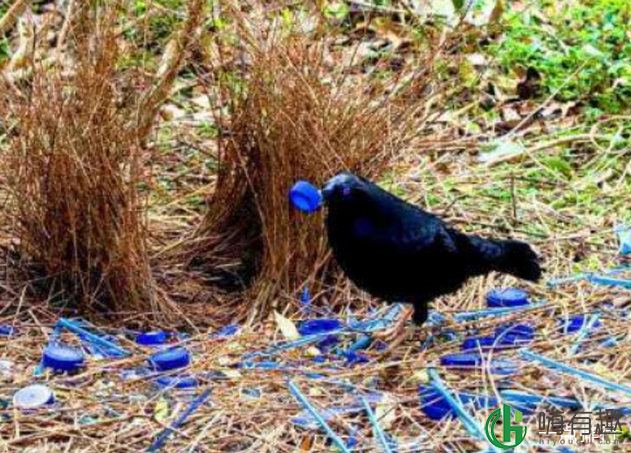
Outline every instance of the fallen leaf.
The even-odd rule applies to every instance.
[[[525,150],[524,146],[520,143],[505,139],[496,141],[489,152],[483,153],[479,156],[479,161],[487,165],[505,160],[523,153]]]
[[[153,417],[157,422],[164,423],[168,419],[169,413],[169,408],[168,401],[162,397],[156,402],[153,413]]]
[[[476,66],[484,66],[487,64],[487,60],[485,56],[483,54],[479,53],[475,53],[471,54],[466,55],[467,60],[473,65]]]
[[[299,339],[300,335],[297,328],[293,322],[276,311],[274,313],[276,323],[281,332],[286,339],[290,340]]]
[[[375,415],[381,426],[385,429],[389,429],[397,418],[397,406],[396,401],[393,400],[391,396],[385,394],[382,401],[376,405]]]

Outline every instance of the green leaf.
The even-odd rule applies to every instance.
[[[565,160],[559,157],[552,156],[546,159],[544,163],[547,167],[560,173],[567,177],[571,177],[573,173],[571,165]]]
[[[350,10],[349,6],[344,2],[331,2],[327,4],[324,10],[325,17],[338,20],[338,21],[342,21],[349,14]]]
[[[463,8],[465,3],[464,0],[452,0],[452,3],[454,7],[457,11],[461,11]]]

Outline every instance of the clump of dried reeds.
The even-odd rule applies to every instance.
[[[55,283],[65,296],[72,296],[83,310],[134,311],[167,317],[174,309],[167,299],[158,295],[149,265],[143,199],[138,190],[146,172],[143,162],[144,144],[154,122],[158,107],[164,100],[182,59],[181,55],[165,57],[161,78],[145,93],[136,87],[152,83],[133,71],[122,71],[117,67],[122,59],[119,4],[113,3],[79,5],[68,19],[65,56],[57,61],[33,62],[27,79],[8,85],[1,102],[3,120],[10,130],[12,139],[3,159],[4,174],[14,216],[14,235],[19,241],[19,252],[24,261],[33,264]],[[184,26],[187,32],[177,36],[190,36],[201,19],[201,2],[197,0],[188,12],[193,14]]]
[[[405,88],[394,83],[388,86],[369,77],[356,77],[350,65],[340,66],[330,60],[330,43],[326,38],[315,40],[307,34],[285,29],[281,31],[250,25],[237,27],[236,42],[243,43],[240,61],[247,61],[245,70],[237,70],[228,62],[221,44],[215,43],[221,64],[214,68],[216,80],[219,84],[220,102],[227,113],[220,118],[219,169],[216,187],[205,218],[197,231],[191,255],[191,263],[203,267],[220,282],[227,283],[232,288],[247,288],[249,293],[243,308],[251,317],[264,316],[283,293],[290,293],[316,274],[321,275],[329,266],[329,257],[321,214],[306,216],[291,208],[287,193],[296,180],[305,179],[317,184],[340,171],[349,170],[372,178],[384,170],[392,156],[402,150],[408,149],[416,134],[416,126],[421,120],[420,107],[425,105],[420,92],[427,79],[427,72],[409,77]]]

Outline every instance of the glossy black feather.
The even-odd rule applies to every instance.
[[[415,321],[420,324],[427,318],[427,303],[436,297],[457,290],[469,277],[485,274],[493,270],[509,273],[535,282],[541,274],[537,256],[528,245],[521,242],[484,239],[478,236],[466,235],[449,226],[438,217],[400,199],[365,179],[347,173],[338,176],[327,183],[323,191],[328,207],[326,222],[328,235],[336,260],[350,279],[359,287],[374,295],[387,301],[412,303],[415,308]]]

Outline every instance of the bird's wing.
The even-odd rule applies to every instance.
[[[409,212],[394,221],[383,222],[365,217],[361,217],[356,220],[353,228],[355,237],[366,247],[370,247],[377,251],[383,251],[389,254],[406,255],[413,255],[419,253],[430,253],[434,252],[444,254],[457,252],[457,244],[449,230],[439,218],[419,210],[415,212]]]

